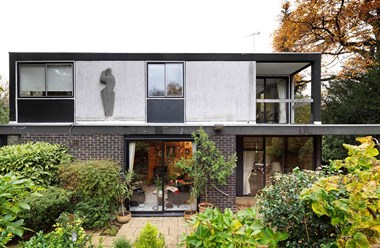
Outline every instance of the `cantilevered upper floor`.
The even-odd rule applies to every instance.
[[[10,53],[10,120],[14,123],[87,123],[123,125],[212,125],[216,123],[238,125],[259,125],[263,123],[310,124],[320,123],[321,91],[321,55],[314,53],[243,54],[158,54],[82,53]],[[294,75],[304,70],[310,77],[310,95],[301,99],[295,95]]]

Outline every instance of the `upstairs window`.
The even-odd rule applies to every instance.
[[[256,109],[257,115],[256,119],[258,123],[288,123],[288,105],[289,101],[288,96],[288,82],[287,78],[257,78],[256,93],[257,105]]]
[[[19,65],[19,97],[73,97],[73,65],[70,63],[58,63],[60,64],[52,63],[24,63]]]
[[[148,98],[182,98],[184,95],[183,90],[184,92],[183,67],[183,63],[149,63],[148,66]]]

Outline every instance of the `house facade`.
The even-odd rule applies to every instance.
[[[349,126],[343,127],[321,124],[321,55],[314,53],[247,54],[127,54],[105,53],[10,53],[10,123],[0,129],[1,144],[6,144],[13,138],[22,142],[33,141],[44,141],[66,145],[77,159],[111,159],[119,162],[123,169],[136,171],[135,191],[128,207],[137,215],[176,215],[195,206],[188,198],[192,180],[174,165],[181,158],[190,158],[195,150],[191,133],[202,127],[226,157],[235,152],[238,157],[236,172],[228,178],[227,185],[222,187],[222,193],[210,187],[208,191],[208,200],[221,208],[235,208],[236,196],[254,195],[269,182],[269,178],[276,172],[286,172],[298,167],[305,169],[315,169],[321,162],[321,134],[364,134],[378,133],[379,126]],[[302,71],[309,75],[311,83],[309,95],[302,97],[295,94],[294,76]]]

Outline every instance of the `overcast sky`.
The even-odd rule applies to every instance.
[[[8,80],[8,52],[121,52],[125,53],[146,52],[159,53],[163,52],[174,53],[179,52],[190,53],[194,52],[207,53],[245,53],[254,51],[253,38],[246,36],[260,31],[260,35],[255,35],[255,52],[272,52],[271,36],[278,23],[278,17],[280,13],[281,0],[162,0],[63,0],[0,0],[0,74]]]

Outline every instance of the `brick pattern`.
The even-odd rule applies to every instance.
[[[231,208],[234,212],[236,209],[236,169],[233,174],[227,178],[227,184],[224,186],[218,186],[219,189],[229,195],[226,196],[219,192],[214,188],[210,186],[207,189],[208,202],[212,203],[217,207],[223,210],[225,208]],[[217,136],[210,136],[210,139],[215,142],[217,147],[222,153],[226,157],[236,152],[236,136],[232,135],[221,135]],[[204,201],[204,196],[201,196],[201,201]]]
[[[69,148],[70,152],[75,158],[80,160],[99,159],[108,159],[113,160],[117,162],[122,166],[124,162],[124,139],[123,135],[100,134],[92,135],[73,135],[58,133],[56,134],[26,134],[21,136],[22,142],[35,141],[40,141],[52,143],[56,143],[61,144]]]

